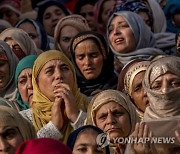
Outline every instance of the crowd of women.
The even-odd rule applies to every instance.
[[[44,0],[0,0],[0,7],[0,153],[17,154],[42,153],[79,154],[180,154],[180,148],[180,0]]]

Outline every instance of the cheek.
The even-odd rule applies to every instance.
[[[16,150],[19,145],[23,142],[23,139],[21,135],[20,134],[13,139],[9,141],[9,144]]]

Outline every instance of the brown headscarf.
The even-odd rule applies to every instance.
[[[57,24],[55,28],[54,37],[55,41],[54,39],[55,45],[55,49],[58,50],[62,51],[61,47],[59,43],[61,32],[62,28],[66,26],[71,26],[75,28],[80,32],[86,31],[90,30],[90,29],[87,22],[85,18],[80,15],[68,15],[70,16],[66,16],[61,19]],[[65,52],[64,50],[63,52]]]
[[[8,107],[0,105],[0,126],[13,126],[17,127],[20,132],[21,136],[22,134],[23,141],[27,141],[25,140],[36,138],[36,133],[34,127],[15,110],[15,109]]]
[[[180,58],[178,57],[172,56],[168,56],[155,60],[157,61],[152,62],[146,72],[143,84],[144,87],[147,92],[148,98],[149,98],[150,106],[146,108],[146,110],[144,116],[144,120],[146,121],[150,121],[150,120],[162,118],[176,116],[180,115],[180,88],[177,88],[169,92],[163,93],[164,92],[159,92],[155,90],[151,89],[151,85],[155,79],[156,79],[160,76],[165,74],[168,72],[169,72],[180,77]]]
[[[33,93],[33,104],[32,108],[33,112],[33,124],[37,132],[39,130],[51,120],[51,110],[53,103],[48,97],[43,94],[42,93],[39,88],[37,82],[37,78],[43,67],[46,63],[52,60],[59,60],[65,62],[69,67],[73,73],[74,79],[74,84],[70,86],[72,86],[72,91],[75,97],[78,108],[84,110],[82,111],[86,111],[87,109],[88,101],[86,96],[81,93],[77,86],[76,77],[75,71],[73,66],[69,59],[61,52],[60,52],[56,50],[49,50],[39,55],[34,64],[33,69],[32,75]],[[72,130],[69,120],[66,120],[64,126],[63,124],[62,132],[64,136],[63,137],[63,141],[66,142],[69,135]]]
[[[87,115],[87,124],[93,125],[96,126],[95,117],[96,116],[95,113],[99,108],[105,104],[109,103],[111,101],[115,102],[122,106],[128,113],[130,118],[131,128],[130,134],[134,131],[136,123],[139,121],[138,115],[136,113],[134,105],[131,103],[129,98],[123,93],[119,91],[115,90],[105,90],[101,92],[94,97],[93,98],[90,103],[88,108]]]

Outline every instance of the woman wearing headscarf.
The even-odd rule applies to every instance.
[[[32,80],[32,71],[35,59],[36,60],[38,56],[39,55],[29,55],[20,60],[16,68],[15,76],[15,80],[16,86],[18,90],[16,96],[16,101],[19,106],[21,110],[25,110],[29,108],[31,106],[32,102],[33,91]]]
[[[103,133],[103,131],[99,128],[95,126],[89,125],[85,125],[73,131],[69,136],[68,140],[67,145],[73,152],[73,154],[78,154],[81,149],[86,149],[81,153],[88,153],[93,152],[91,153],[96,154],[98,152],[104,154],[110,154],[109,148],[108,144],[106,147],[98,147],[101,145],[97,144],[102,141],[97,142],[97,139],[98,135],[102,135]],[[87,139],[88,137],[88,141]]]
[[[41,53],[42,51],[36,47],[35,43],[33,41],[26,32],[21,29],[17,28],[9,28],[0,33],[0,40],[2,40],[6,42],[11,48],[12,50],[18,58],[20,60],[24,57],[31,54],[37,54],[37,55]]]
[[[40,24],[37,20],[31,19],[22,19],[24,20],[20,20],[16,25],[16,27],[22,29],[26,32],[28,33],[28,34],[34,42],[36,44],[37,48],[41,49],[43,51],[49,50],[50,48],[50,42],[48,38],[47,34],[44,29],[44,28],[41,23]]]
[[[155,48],[156,42],[153,34],[150,30],[149,28],[144,22],[140,16],[133,12],[125,11],[122,11],[114,13],[113,14],[110,18],[107,25],[107,35],[108,43],[111,49],[114,54],[123,65],[134,59],[139,59],[139,58],[148,60],[159,54],[165,54],[160,50]],[[120,23],[122,24],[117,24]]]
[[[81,126],[84,120],[86,110],[88,103],[87,97],[81,93],[77,86],[76,80],[76,76],[74,68],[72,64],[69,60],[63,53],[56,50],[49,50],[39,55],[35,62],[33,67],[32,78],[33,89],[32,108],[27,110],[21,111],[21,114],[31,122],[34,126],[36,130],[38,137],[49,137],[61,140],[65,143],[72,129]]]
[[[85,18],[79,15],[68,15],[70,16],[63,17],[57,24],[55,28],[54,37],[55,49],[58,50],[63,51],[68,57],[70,56],[69,51],[70,44],[72,40],[72,38],[76,35],[81,32],[90,30],[90,29],[87,22]]]
[[[78,87],[80,88],[81,92],[88,96],[92,96],[93,95],[99,90],[112,89],[116,89],[117,85],[117,75],[114,71],[114,61],[112,53],[107,46],[107,44],[104,38],[101,34],[95,32],[89,31],[84,32],[80,33],[73,38],[70,48],[71,60],[76,70],[76,73],[78,81]]]
[[[31,153],[36,154],[43,154],[47,153],[56,154],[72,154],[71,150],[65,145],[59,141],[54,139],[48,138],[36,138],[38,139],[33,139],[26,141],[19,146],[15,153],[16,154],[33,154]]]
[[[136,111],[138,114],[140,119],[143,120],[145,110],[148,104],[149,104],[147,95],[144,89],[142,84],[146,70],[150,63],[150,61],[145,61],[140,59],[136,59],[131,61],[123,67],[123,68],[118,78],[118,90],[125,92],[128,96],[130,96],[132,102],[135,106],[136,107]]]
[[[167,32],[166,30],[167,26],[167,23],[165,15],[163,11],[157,1],[153,0],[144,0],[143,2],[147,5],[152,12],[153,18],[153,29],[154,35],[156,39],[156,48],[163,50],[165,53],[170,55],[175,54],[175,38],[174,40],[175,34],[171,32]]]
[[[16,92],[17,92],[14,80],[15,73],[15,69],[17,65],[18,61],[17,57],[14,54],[11,50],[7,43],[4,43],[6,42],[0,40],[0,64],[1,62],[0,69],[0,81],[1,79],[0,88],[0,97],[2,97],[10,101],[14,101],[15,100]]]
[[[98,0],[95,5],[94,8],[94,16],[97,23],[97,31],[103,35],[104,36],[106,36],[106,27],[110,14],[110,13],[112,10],[112,9],[116,3],[116,0]]]
[[[36,134],[34,129],[32,125],[18,113],[15,109],[5,106],[0,105],[0,131],[1,129],[0,136],[0,143],[1,141],[0,148],[1,152],[4,153],[10,154],[15,153],[16,150],[20,144],[27,140],[31,139],[36,138]]]
[[[146,72],[144,80],[143,85],[147,93],[149,100],[149,105],[146,109],[145,113],[144,114],[144,120],[149,126],[155,136],[174,137],[175,137],[175,130],[179,129],[178,122],[180,119],[180,85],[180,58],[178,57],[172,56],[168,56],[156,60],[151,63]],[[174,152],[174,149],[172,149],[172,145],[179,148],[179,146],[177,142],[175,140],[174,144],[170,145],[171,146],[166,145],[163,148],[159,146],[158,151],[160,147],[161,148],[172,153]]]
[[[134,107],[127,96],[121,92],[116,90],[104,90],[95,96],[91,101],[88,108],[87,115],[87,119],[86,123],[92,125],[96,126],[103,130],[103,131],[109,135],[110,141],[110,147],[112,151],[116,151],[117,146],[119,146],[120,150],[124,152],[125,151],[129,150],[130,149],[126,149],[126,145],[124,144],[119,145],[115,144],[113,138],[122,137],[127,137],[131,135],[135,129],[135,126],[138,121],[139,123],[139,119]]]
[[[70,12],[65,8],[61,2],[62,1],[54,0],[47,0],[39,3],[37,7],[38,8],[38,12],[37,19],[44,27],[45,30],[50,37],[50,38],[54,36],[54,31],[55,27],[60,19],[68,15],[70,15]]]
[[[180,15],[180,1],[178,0],[168,0],[163,10],[164,10],[164,13],[166,17],[167,23],[167,27],[166,31],[175,33],[176,34],[180,29],[179,17]]]

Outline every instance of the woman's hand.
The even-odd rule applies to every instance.
[[[59,97],[56,97],[55,99],[55,103],[54,101],[52,108],[51,109],[51,117],[52,119],[51,120],[54,125],[55,125],[60,131],[63,125],[63,116],[61,110],[61,104],[63,103],[63,99]]]
[[[68,87],[70,86],[64,83],[60,83],[56,85],[54,90],[55,96],[55,98],[60,98],[62,99],[65,106],[65,111],[69,120],[71,120],[71,122],[75,122],[78,116],[79,112],[75,99],[75,98],[70,87]]]
[[[151,145],[150,147],[150,142],[147,141],[150,140],[152,136],[152,132],[149,130],[148,126],[144,123],[137,123],[135,129],[135,130],[132,135],[133,138],[137,138],[137,142],[140,138],[142,138],[141,142],[143,139],[144,143],[140,142],[141,143],[136,142],[138,143],[134,143],[133,142],[132,147],[134,150],[136,154],[151,154],[152,152]]]

